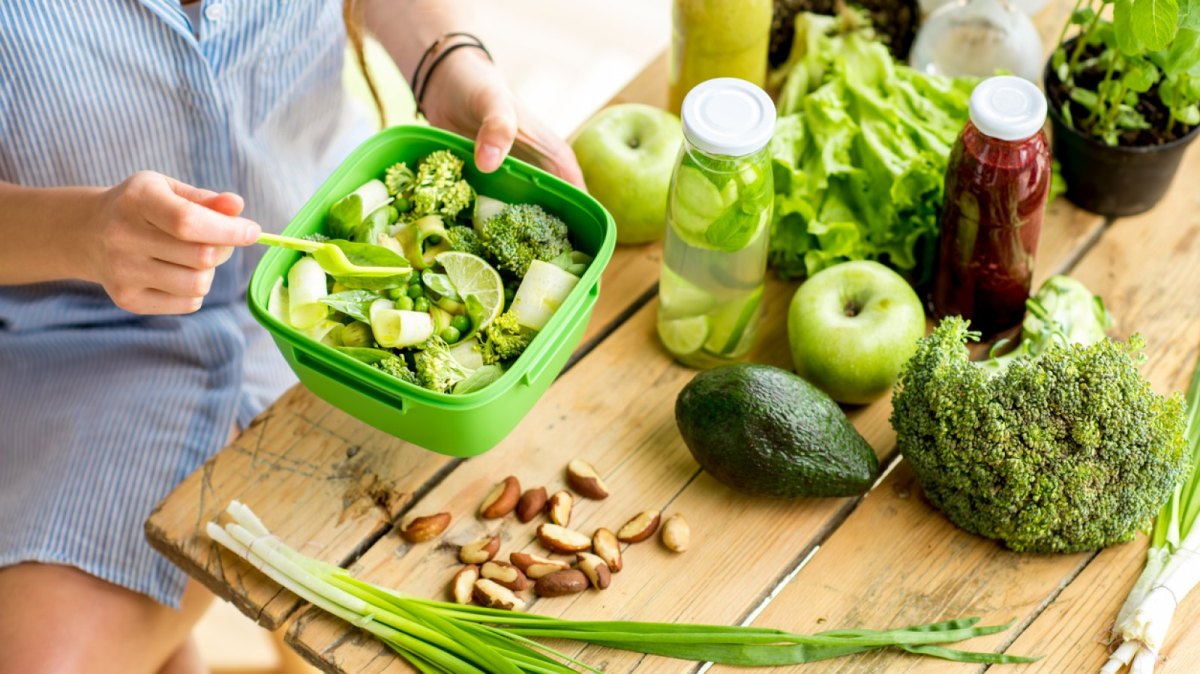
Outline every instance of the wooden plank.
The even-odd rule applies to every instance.
[[[1200,195],[1191,187],[1200,184],[1200,147],[1193,147],[1186,156],[1172,190],[1158,207],[1144,215],[1119,221],[1079,266],[1075,275],[1103,295],[1118,318],[1117,331],[1124,336],[1140,331],[1148,341],[1144,371],[1159,391],[1186,390],[1200,345],[1200,297],[1195,279],[1200,275]],[[1119,608],[1142,568],[1147,541],[1142,536],[1136,542],[1104,550],[1055,600],[1021,636],[1011,648],[1048,654],[1032,671],[1097,671],[1107,658],[1107,634]],[[1192,672],[1200,661],[1200,598],[1192,596],[1182,602],[1174,619],[1163,654],[1167,661],[1163,672]]]
[[[289,539],[308,541],[306,549],[325,561],[347,563],[391,526],[391,522],[411,501],[411,497],[452,464],[450,460],[378,432],[316,398],[298,385],[260,416],[243,435],[177,486],[149,517],[145,529],[151,545],[220,596],[269,629],[276,629],[300,602],[255,571],[245,570],[230,555],[218,551],[203,534],[203,524],[217,516],[231,499],[241,499],[257,511],[287,516]],[[646,300],[655,288],[661,257],[658,243],[643,246],[618,248],[602,276],[602,289],[577,357],[588,350]],[[662,104],[666,62],[664,52],[641,71],[615,100]]]
[[[383,537],[351,569],[362,577],[419,596],[444,597],[445,585],[457,567],[455,546],[490,532],[501,534],[503,554],[530,546],[535,523],[523,526],[511,519],[485,524],[472,516],[481,498],[498,478],[513,472],[527,485],[544,485],[551,490],[561,487],[563,466],[572,458],[583,457],[601,469],[614,494],[602,503],[582,502],[571,525],[589,533],[598,526],[616,527],[640,510],[651,508],[683,512],[692,524],[696,550],[680,556],[669,555],[655,543],[641,544],[628,552],[628,569],[617,576],[610,590],[564,599],[537,601],[532,608],[541,613],[576,617],[731,623],[741,620],[817,541],[839,523],[854,499],[828,499],[791,502],[742,497],[701,475],[676,432],[673,414],[674,397],[694,373],[673,363],[659,345],[654,329],[656,303],[650,304],[622,326],[554,385],[539,408],[500,447],[457,468],[414,507],[417,512],[450,510],[456,517],[441,546],[409,546],[393,533]],[[311,610],[300,618],[287,639],[307,658],[333,672],[409,671],[376,642],[337,621]],[[1057,203],[1048,220],[1042,251],[1041,277],[1049,274],[1099,229],[1101,220]],[[760,342],[749,359],[790,368],[784,313],[795,286],[772,280],[768,283]],[[888,422],[888,400],[849,411],[858,430],[883,454],[891,451],[895,442]],[[610,671],[685,671],[685,664],[600,650],[585,652],[585,659]]]
[[[240,499],[291,532],[279,534],[305,541],[304,551],[328,562],[347,563],[364,544],[379,536],[411,501],[414,493],[449,461],[444,457],[413,449],[332,408],[298,385],[262,415],[237,439],[179,485],[152,514],[146,524],[146,534],[154,548],[268,629],[274,629],[299,605],[296,598],[209,541],[202,531],[205,523],[217,517],[231,499]]]
[[[1012,653],[1052,655],[1024,671],[1097,671],[1107,654],[1100,639],[1140,569],[1143,544],[1120,545],[1099,555],[1021,555],[956,529],[924,500],[906,463],[901,462],[754,622],[804,632],[836,626],[884,626],[932,621],[959,616],[978,616],[995,623],[1013,618],[1033,627],[1009,648]],[[1185,387],[1200,339],[1200,298],[1190,280],[1200,267],[1200,251],[1194,244],[1200,227],[1194,195],[1178,189],[1157,209],[1144,217],[1122,221],[1106,233],[1071,273],[1101,295],[1118,318],[1121,337],[1139,329],[1150,338],[1145,373],[1160,391]],[[880,653],[803,667],[803,671],[962,671],[962,665],[922,661],[902,654]],[[1002,649],[1021,634],[1018,630],[970,642],[971,649]],[[1192,152],[1179,183],[1194,184],[1200,179],[1200,152]],[[1042,613],[1064,587],[1069,587],[1047,613]],[[902,538],[880,537],[882,532],[904,532]]]

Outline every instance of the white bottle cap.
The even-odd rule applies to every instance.
[[[749,155],[765,147],[773,135],[776,118],[774,103],[762,89],[747,81],[734,78],[716,78],[701,83],[689,91],[682,104],[682,124],[685,137],[694,146],[705,153],[732,156]]]
[[[972,123],[986,136],[1007,141],[1023,140],[1036,134],[1044,125],[1047,113],[1047,103],[1044,94],[1030,81],[1016,76],[996,76],[985,80],[976,86],[970,97],[969,112]]]

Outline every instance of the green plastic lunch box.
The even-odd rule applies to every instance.
[[[474,169],[472,140],[432,127],[410,125],[393,127],[376,134],[351,153],[303,207],[283,232],[288,236],[301,236],[323,231],[324,217],[333,203],[401,160],[413,166],[432,151],[448,149],[465,160],[465,176],[479,193],[511,203],[537,203],[567,223],[575,248],[595,256],[584,275],[547,325],[501,378],[483,389],[464,395],[441,394],[400,380],[306,336],[267,313],[270,290],[287,272],[301,253],[273,247],[262,258],[251,279],[247,300],[252,314],[268,331],[302,383],[324,401],[385,432],[435,452],[458,457],[474,456],[493,448],[515,427],[555,379],[582,338],[598,295],[601,274],[614,250],[616,232],[613,218],[597,201],[579,189],[529,164],[509,157],[492,175]]]

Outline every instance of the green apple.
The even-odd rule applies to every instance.
[[[788,316],[788,335],[796,372],[841,403],[866,404],[889,392],[903,365],[914,353],[919,339],[924,336],[926,324],[922,303],[905,279],[880,263],[868,260],[842,263],[818,272],[801,285],[791,301]]]
[[[672,172],[682,140],[682,128],[678,118],[666,111],[645,104],[628,103],[609,106],[587,122],[572,143],[589,192],[612,214],[617,226],[617,241],[624,244],[643,243],[659,239],[664,234],[668,190]]]

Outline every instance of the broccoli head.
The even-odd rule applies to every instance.
[[[375,367],[399,379],[417,385],[421,385],[416,376],[403,357],[393,354],[379,360],[375,363]]]
[[[472,254],[480,257],[484,257],[486,253],[478,234],[473,228],[464,226],[451,226],[446,231],[446,239],[448,242],[451,250]]]
[[[516,204],[507,206],[497,215],[486,220],[481,226],[481,236],[485,248],[500,270],[507,272],[518,278],[522,278],[533,260],[550,261],[571,250],[566,223],[536,205]]]
[[[929,501],[965,531],[996,539],[1015,551],[1066,552],[1092,550],[1128,540],[1151,521],[1189,465],[1185,452],[1183,404],[1180,395],[1158,396],[1139,372],[1141,338],[1135,335],[1126,345],[1106,338],[1089,345],[1054,343],[1035,355],[1015,360],[997,372],[971,364],[965,342],[976,337],[961,318],[947,318],[920,345],[904,368],[893,398],[891,422],[896,431],[898,447],[910,463]]]
[[[418,216],[433,214],[444,216],[448,220],[452,220],[463,210],[472,204],[475,194],[468,182],[462,178],[463,161],[447,150],[439,150],[430,154],[419,164],[416,175],[416,180],[412,193],[413,212]]]
[[[426,341],[414,357],[417,379],[420,385],[428,389],[439,392],[448,392],[457,384],[469,375],[470,371],[463,367],[452,355],[446,342],[440,338],[435,336]]]
[[[414,173],[405,162],[398,162],[386,170],[384,181],[389,193],[393,196],[404,196],[412,186],[416,179]]]
[[[479,349],[485,364],[494,364],[514,359],[520,356],[529,345],[535,333],[524,329],[518,324],[515,313],[508,311],[495,318],[483,331],[482,340]]]

